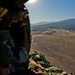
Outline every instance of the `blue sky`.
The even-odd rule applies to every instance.
[[[30,21],[32,23],[42,22],[46,22],[59,21],[67,19],[75,18],[75,0],[36,0],[38,1],[33,4],[28,3],[27,1],[26,6],[27,7],[29,11]]]

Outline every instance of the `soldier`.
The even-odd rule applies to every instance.
[[[24,7],[25,7],[24,4],[25,3],[29,0],[1,0],[0,3],[0,30],[5,31],[6,31],[6,34],[9,35],[10,33],[9,34],[10,30],[9,32],[10,27],[10,23],[16,19],[19,21],[23,20],[26,16],[25,14]],[[2,59],[5,63],[6,61],[6,57],[4,61],[2,58],[0,59],[2,62]],[[7,44],[7,41],[3,42]],[[5,52],[6,50],[8,51],[10,50],[8,50],[6,48]],[[2,56],[3,57],[1,53],[0,56],[1,54],[0,58]],[[8,48],[7,45],[6,47]],[[21,14],[22,13],[24,14]],[[9,41],[8,40],[8,42],[9,42]],[[3,47],[4,47],[4,46],[3,45]],[[8,55],[8,52],[7,53]],[[7,63],[6,62],[6,64],[7,64]],[[4,63],[4,65],[5,65],[5,64]],[[7,75],[7,74],[6,73],[6,75]]]
[[[11,23],[10,28],[10,33],[13,39],[14,39],[15,45],[17,47],[23,47],[27,50],[28,54],[29,54],[31,43],[31,36],[30,32],[31,34],[30,29],[30,24],[29,17],[29,13],[26,7],[25,6],[22,8],[23,12],[21,11],[20,10],[19,15],[15,16],[15,21]],[[23,17],[22,15],[23,13]],[[21,15],[21,16],[20,17],[20,15]],[[14,35],[14,33],[15,33],[15,34]]]
[[[30,35],[31,37],[30,30],[30,23],[28,13],[28,11],[24,4],[25,3],[29,0],[1,0],[0,3],[0,30],[8,30],[10,32],[13,39],[15,43],[15,46],[19,46],[17,47],[21,46],[25,47],[28,53],[29,53],[30,49],[31,42]],[[16,27],[10,26],[10,24],[14,21],[16,21],[17,19],[17,23],[15,23]],[[19,27],[19,30],[18,28],[17,30],[18,26]],[[20,28],[19,26],[20,25],[21,26]],[[16,29],[17,31],[14,30]],[[8,32],[7,34],[9,34]]]

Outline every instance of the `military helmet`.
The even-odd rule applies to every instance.
[[[0,43],[0,67],[1,67],[9,63],[10,63],[10,62],[12,58],[12,54],[9,47],[6,46],[2,43]]]

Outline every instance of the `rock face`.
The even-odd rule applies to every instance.
[[[30,69],[33,73],[34,75],[38,74],[36,75],[74,75],[72,73],[68,73],[64,71],[59,68],[54,66],[47,60],[46,60],[45,56],[40,53],[37,53],[35,50],[34,53],[33,53],[29,55],[30,59],[28,60],[30,60],[28,69]]]

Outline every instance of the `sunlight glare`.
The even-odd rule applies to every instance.
[[[31,3],[35,3],[37,1],[35,0],[30,0],[27,2]]]

